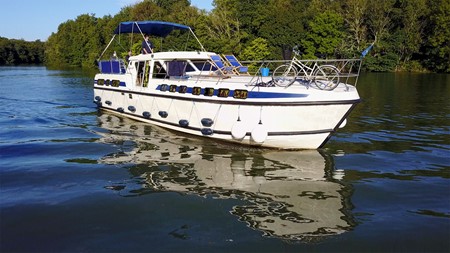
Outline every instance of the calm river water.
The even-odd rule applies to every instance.
[[[334,136],[324,149],[316,151],[277,151],[240,147],[178,134],[106,113],[98,112],[92,100],[92,74],[73,71],[48,70],[44,67],[0,67],[0,78],[0,247],[0,252],[450,252],[450,75],[424,74],[363,74],[357,87],[363,100],[352,113],[346,127]]]

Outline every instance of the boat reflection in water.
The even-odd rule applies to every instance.
[[[137,186],[130,184],[108,186],[109,189],[118,190],[122,195],[132,196],[161,191],[178,192],[218,198],[230,198],[242,200],[245,204],[233,207],[230,212],[250,227],[263,232],[267,236],[291,240],[313,241],[325,239],[327,236],[340,234],[351,229],[355,224],[350,213],[350,205],[351,187],[339,183],[344,173],[334,170],[333,158],[317,150],[295,151],[286,151],[254,149],[232,146],[228,144],[212,143],[208,140],[197,139],[172,134],[166,130],[105,113],[99,116],[100,126],[108,130],[99,141],[121,145],[122,151],[102,158],[101,162],[111,164],[131,164],[130,172],[138,180]]]

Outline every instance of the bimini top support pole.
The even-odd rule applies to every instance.
[[[145,41],[145,35],[142,31],[138,23],[136,22],[135,21],[136,26],[139,30],[141,34]],[[153,54],[153,50],[150,46],[148,42],[146,40],[146,43],[152,54]]]
[[[190,32],[192,33],[194,37],[197,41],[201,47],[202,51],[205,52],[206,51],[202,44],[197,37],[191,28],[189,27]]]
[[[104,50],[99,57],[98,60],[99,61],[102,57],[106,51],[107,50],[114,39],[116,35],[115,33],[114,35]]]

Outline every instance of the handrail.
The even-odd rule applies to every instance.
[[[253,61],[241,61],[242,63],[247,65],[258,66],[257,70],[254,75],[257,76],[261,76],[260,71],[262,67],[270,67],[271,70],[273,70],[280,65],[289,64],[293,61],[301,62],[305,65],[310,66],[316,64],[320,66],[327,65],[331,65],[335,67],[339,70],[338,75],[344,83],[349,84],[356,86],[360,72],[362,62],[362,58],[336,59],[314,59],[300,60],[295,58],[288,60],[275,60]]]
[[[276,85],[272,77],[272,73],[277,67],[291,62],[293,60],[275,60],[253,61],[239,61],[244,65],[249,66],[249,70],[250,76],[243,76],[231,72],[227,73],[218,73],[217,68],[214,64],[211,59],[198,59],[189,61],[189,63],[183,66],[183,71],[186,71],[186,77],[187,77],[195,82],[199,82],[205,78],[217,83],[224,82],[240,83],[241,82],[251,87],[261,86],[270,87]],[[356,86],[360,71],[360,66],[363,59],[326,59],[304,60],[296,60],[306,65],[317,64],[320,66],[327,65],[327,66],[331,65],[339,70],[337,75],[339,78],[342,84],[349,88],[351,85]],[[119,61],[106,60],[98,63],[102,73],[115,74],[123,74]],[[304,76],[298,75],[296,85],[306,85],[309,87],[308,79]],[[268,76],[266,71],[262,71],[263,68],[268,68],[270,71]],[[101,66],[100,63],[106,64]]]

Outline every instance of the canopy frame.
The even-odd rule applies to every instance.
[[[191,28],[188,26],[175,23],[160,21],[132,21],[128,22],[121,22],[118,26],[114,31],[114,35],[100,56],[99,61],[113,41],[117,35],[130,33],[132,34],[136,33],[140,33],[143,38],[146,34],[159,37],[164,38],[170,34],[174,30],[188,30],[193,36],[197,42],[200,46],[202,51],[206,51],[202,44]],[[153,49],[151,49],[151,50],[153,54]]]

